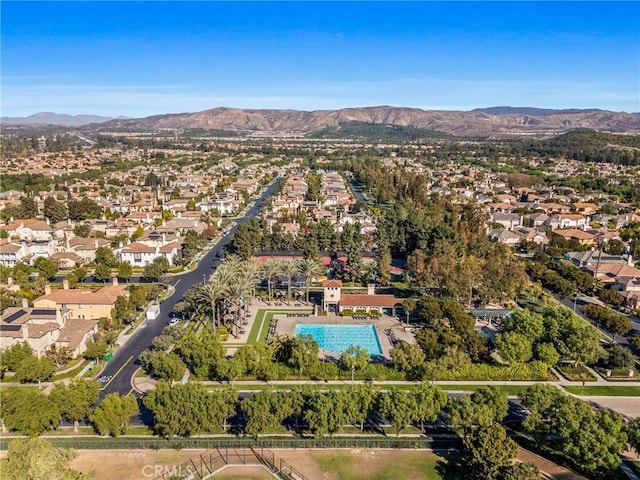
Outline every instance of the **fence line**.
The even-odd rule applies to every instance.
[[[263,437],[256,439],[248,437],[228,438],[203,437],[177,438],[166,439],[158,438],[124,437],[114,438],[107,437],[89,438],[75,437],[71,438],[55,437],[45,437],[49,442],[57,447],[94,450],[105,449],[200,449],[248,448],[265,449],[318,448],[397,448],[401,449],[424,448],[451,448],[459,445],[459,439],[454,435],[435,435],[431,437],[387,437],[383,438],[367,437],[343,437],[291,438]],[[0,450],[6,450],[11,439],[3,437],[0,441]]]

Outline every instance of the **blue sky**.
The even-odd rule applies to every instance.
[[[192,2],[15,2],[1,1],[1,96],[2,116],[21,116],[43,111],[137,117],[165,113],[192,112],[220,106],[244,108],[285,108],[310,110],[379,105],[407,106],[430,109],[465,110],[496,105],[529,106],[552,108],[595,108],[640,112],[640,2],[537,2],[435,2],[431,3],[339,2]]]

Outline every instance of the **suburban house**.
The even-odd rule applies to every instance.
[[[118,285],[118,281],[114,277],[112,285],[108,285],[101,288],[95,292],[89,289],[68,289],[68,283],[64,282],[62,289],[51,290],[49,286],[45,286],[45,295],[37,298],[33,301],[34,308],[38,309],[49,308],[68,310],[72,313],[70,318],[81,319],[96,320],[100,318],[110,318],[112,309],[114,308],[116,300],[119,296],[128,295],[124,287]]]
[[[181,252],[182,244],[178,242],[169,243],[162,246],[151,246],[135,242],[114,251],[120,256],[120,261],[129,263],[134,267],[144,267],[150,264],[157,258],[163,257],[166,258],[170,265],[174,265],[174,258]]]
[[[9,238],[16,237],[21,240],[32,241],[47,241],[53,239],[53,230],[47,222],[41,220],[31,219],[22,219],[0,226],[0,229],[6,231],[9,237]]]
[[[18,343],[25,342],[32,348],[37,356],[42,356],[48,351],[67,347],[74,356],[82,354],[86,349],[86,343],[98,330],[98,320],[76,319],[72,318],[72,310],[60,308],[29,308],[26,304],[21,307],[12,307],[7,309],[0,318],[0,350],[4,350]]]
[[[6,239],[0,240],[0,265],[7,267],[13,267],[24,258],[28,256],[29,252],[26,242],[11,242]]]
[[[565,230],[556,230],[551,233],[565,240],[574,240],[578,241],[582,245],[596,245],[596,236],[590,233],[586,232],[582,230],[572,229]]]

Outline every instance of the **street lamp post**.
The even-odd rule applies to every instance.
[[[203,276],[203,286],[206,282],[206,276],[203,272],[202,278]]]
[[[577,302],[578,294],[576,291],[574,294],[574,300],[573,311],[574,313],[576,312],[576,308]]]

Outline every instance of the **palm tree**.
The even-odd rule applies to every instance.
[[[294,260],[289,260],[282,262],[282,273],[287,277],[288,299],[292,298],[291,297],[291,286],[293,277],[300,272],[299,267],[298,261]]]
[[[223,298],[228,292],[228,284],[216,275],[210,277],[208,282],[200,286],[195,296],[196,299],[209,303],[212,311],[212,324],[214,332],[215,332],[218,326],[217,309],[217,301]]]
[[[265,275],[267,279],[268,292],[269,304],[272,300],[272,279],[282,272],[282,262],[279,260],[271,258],[264,264],[263,269]]]
[[[251,292],[252,296],[255,296],[255,285],[262,280],[262,266],[259,260],[254,257],[252,257],[242,262],[243,271],[246,276],[247,280],[251,281]]]
[[[304,276],[306,285],[306,302],[309,303],[309,297],[310,281],[314,278],[319,276],[325,273],[325,269],[317,260],[310,258],[305,258],[298,263],[300,275],[301,274]]]
[[[241,274],[236,277],[234,282],[229,285],[228,292],[231,305],[235,307],[235,312],[233,324],[236,328],[235,335],[238,336],[238,325],[240,321],[240,310],[243,299],[245,302],[245,313],[246,311],[246,299],[251,295],[254,284],[251,277],[245,274]]]

